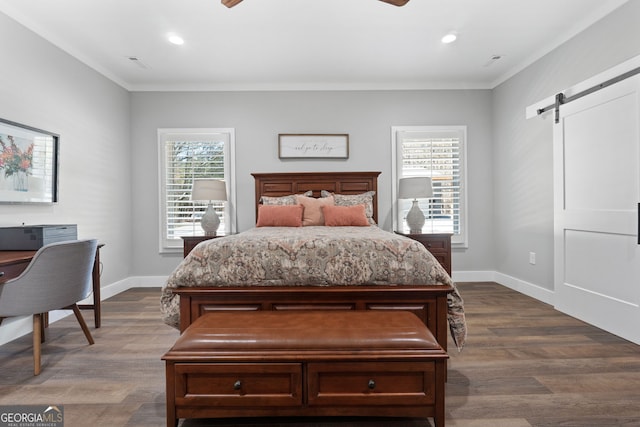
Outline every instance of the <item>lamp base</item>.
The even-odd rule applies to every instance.
[[[211,203],[209,203],[205,212],[201,219],[201,226],[205,233],[205,236],[215,237],[217,234],[217,230],[220,224],[220,220],[213,207]]]
[[[410,234],[422,234],[422,229],[425,223],[425,218],[424,214],[420,208],[417,200],[413,200],[411,209],[407,212],[406,221],[410,229]]]

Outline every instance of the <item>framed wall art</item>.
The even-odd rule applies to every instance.
[[[59,136],[53,133],[6,120],[0,118],[0,203],[54,203],[58,201],[58,170]]]
[[[349,156],[349,134],[279,134],[278,149],[278,155],[280,159],[347,159]]]

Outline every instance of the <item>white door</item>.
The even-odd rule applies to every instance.
[[[640,75],[625,80],[564,105],[560,109],[560,122],[554,126],[554,196],[555,304],[557,309],[640,345],[640,245],[638,240],[640,189]]]

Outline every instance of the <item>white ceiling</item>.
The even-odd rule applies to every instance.
[[[246,0],[229,10],[217,0],[0,0],[0,10],[122,86],[129,90],[231,90],[492,88],[627,1],[625,0],[412,0],[402,8],[374,0]],[[172,32],[184,37],[185,45],[177,46],[167,43],[167,34]],[[457,32],[459,40],[446,46],[439,41],[450,30]],[[495,54],[502,58],[491,62]]]

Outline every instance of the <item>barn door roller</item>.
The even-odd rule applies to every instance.
[[[555,124],[559,123],[559,115],[560,105],[568,103],[573,101],[621,81],[640,73],[640,66],[597,85],[580,92],[574,95],[567,97],[562,93],[555,94],[555,103],[539,109],[537,110],[537,114],[540,115],[549,110],[555,109]]]

